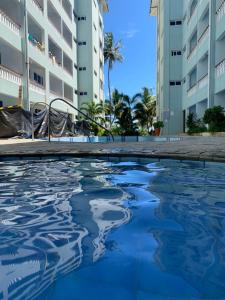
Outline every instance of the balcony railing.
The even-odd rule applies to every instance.
[[[19,74],[1,65],[0,66],[0,78],[1,78],[14,83],[20,85],[22,84],[22,76]]]
[[[197,84],[194,85],[194,86],[190,88],[187,92],[188,97],[190,97],[194,95],[197,91]]]
[[[15,33],[18,35],[20,35],[20,26],[18,25],[8,16],[1,10],[0,11],[0,22],[2,23],[10,29]]]
[[[37,2],[39,1],[33,0],[31,1],[34,6],[43,14],[43,7]]]
[[[225,59],[219,63],[216,67],[216,73],[217,77],[219,77],[223,75],[224,73],[225,75]]]
[[[192,49],[187,58],[189,60],[196,54],[197,50],[197,43],[196,46]]]
[[[208,85],[208,74],[205,75],[205,76],[201,78],[198,82],[198,88],[200,89]]]
[[[207,26],[207,27],[203,32],[199,38],[198,40],[198,44],[202,43],[208,36],[209,34],[209,26]]]
[[[29,85],[31,90],[38,93],[39,94],[43,95],[47,94],[45,92],[45,87],[40,85],[35,82],[31,80],[30,81],[30,85]]]
[[[219,22],[225,14],[225,0],[223,0],[220,6],[217,10],[216,13],[218,23]]]

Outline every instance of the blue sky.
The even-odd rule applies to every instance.
[[[156,35],[155,31],[156,29],[155,18],[149,16],[150,0],[108,0],[109,4],[110,12],[105,15],[105,32],[113,32],[115,41],[121,40],[123,44],[122,53],[124,57],[124,62],[115,64],[111,73],[111,86],[126,94],[132,96],[140,91],[142,87],[154,88],[155,93],[156,78]],[[105,74],[105,94],[108,99],[108,92],[107,87],[108,85],[106,73]]]

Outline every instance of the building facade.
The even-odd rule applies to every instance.
[[[9,0],[0,0],[0,106],[20,104],[26,109],[30,109],[33,104],[39,102],[49,103],[52,99],[59,97],[71,102],[76,108],[84,101],[104,101],[103,90],[103,66],[104,62],[102,54],[103,36],[103,13],[108,10],[105,0]],[[75,112],[62,103],[58,102],[53,106],[62,111]]]
[[[225,107],[225,0],[151,0],[151,16],[157,16],[157,117],[165,123],[164,134],[174,134],[185,132],[186,128],[186,119],[189,113],[195,113],[198,118],[202,118],[206,109],[218,105]]]

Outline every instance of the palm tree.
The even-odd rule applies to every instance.
[[[83,104],[81,108],[81,110],[85,112],[89,117],[96,121],[102,118],[103,111],[103,107],[102,103],[98,103],[96,104],[93,100],[92,102],[84,103]]]
[[[110,72],[112,69],[115,62],[122,62],[123,60],[123,58],[120,52],[120,50],[122,46],[121,41],[115,43],[114,40],[113,34],[110,32],[109,32],[105,34],[105,39],[104,44],[105,42],[104,51],[104,55],[105,63],[108,63],[108,89],[109,93],[110,109],[110,126],[112,126],[112,97],[111,93],[110,76]]]
[[[112,105],[107,103],[105,105],[105,112],[106,116],[109,116],[111,113],[111,125],[113,125],[118,118],[120,114],[122,109],[123,109],[123,96],[125,96],[116,89],[112,92],[111,101]]]
[[[133,135],[137,133],[137,129],[134,122],[135,120],[133,110],[136,101],[135,97],[130,98],[128,95],[125,95],[121,94],[121,96],[120,105],[116,115],[117,122],[121,128],[122,131],[124,135]]]
[[[154,118],[156,114],[156,97],[152,95],[152,91],[145,87],[142,92],[143,93],[136,94],[134,98],[138,101],[138,102],[135,107],[135,117],[138,121],[143,130],[146,127],[149,133],[151,126],[152,128]]]

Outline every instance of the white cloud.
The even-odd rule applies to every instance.
[[[122,34],[128,39],[130,39],[134,37],[139,31],[140,30],[134,29],[130,29],[132,30],[122,31]]]

